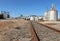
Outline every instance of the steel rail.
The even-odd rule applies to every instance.
[[[47,28],[50,28],[48,29],[55,31],[53,32],[58,32],[60,35],[60,30],[58,30],[49,26],[45,25],[41,23],[37,23]]]
[[[31,29],[32,41],[40,41],[40,40],[36,32],[32,23],[31,21],[30,23]]]

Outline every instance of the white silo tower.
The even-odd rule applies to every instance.
[[[55,10],[54,5],[53,3],[52,6],[49,12],[49,21],[56,21],[58,18],[58,12],[59,11]]]
[[[44,14],[43,20],[48,20],[48,12],[47,10]]]

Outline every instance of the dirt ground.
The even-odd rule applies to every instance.
[[[60,24],[58,23],[46,23],[48,24],[44,24],[46,25],[56,29],[60,30]]]
[[[2,34],[3,34],[9,31],[9,30],[19,26],[21,26],[25,23],[28,22],[22,19],[18,19],[16,20],[0,20],[0,32],[2,32]]]
[[[43,24],[49,26],[58,30],[60,30],[60,21],[53,21],[47,22],[48,21],[44,22],[38,22]]]

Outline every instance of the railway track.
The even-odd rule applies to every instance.
[[[33,36],[32,41],[60,41],[60,31],[55,29],[42,24],[34,22],[31,22],[31,26],[32,38]]]
[[[32,37],[32,41],[40,41],[39,37],[38,36],[32,23],[33,22],[30,22],[31,30]]]
[[[54,32],[58,32],[60,35],[60,30],[58,30],[54,28],[48,26],[40,23],[37,24],[39,24],[46,27],[47,28],[48,28],[54,31]]]

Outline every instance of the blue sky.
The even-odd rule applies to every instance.
[[[60,17],[60,0],[0,0],[0,11],[6,11],[10,12],[11,17],[16,17],[21,15],[21,14],[25,16],[32,15],[36,15],[43,16],[45,11],[46,11],[46,8],[50,9],[52,3],[56,4],[55,5],[56,10],[58,10],[58,17]]]

